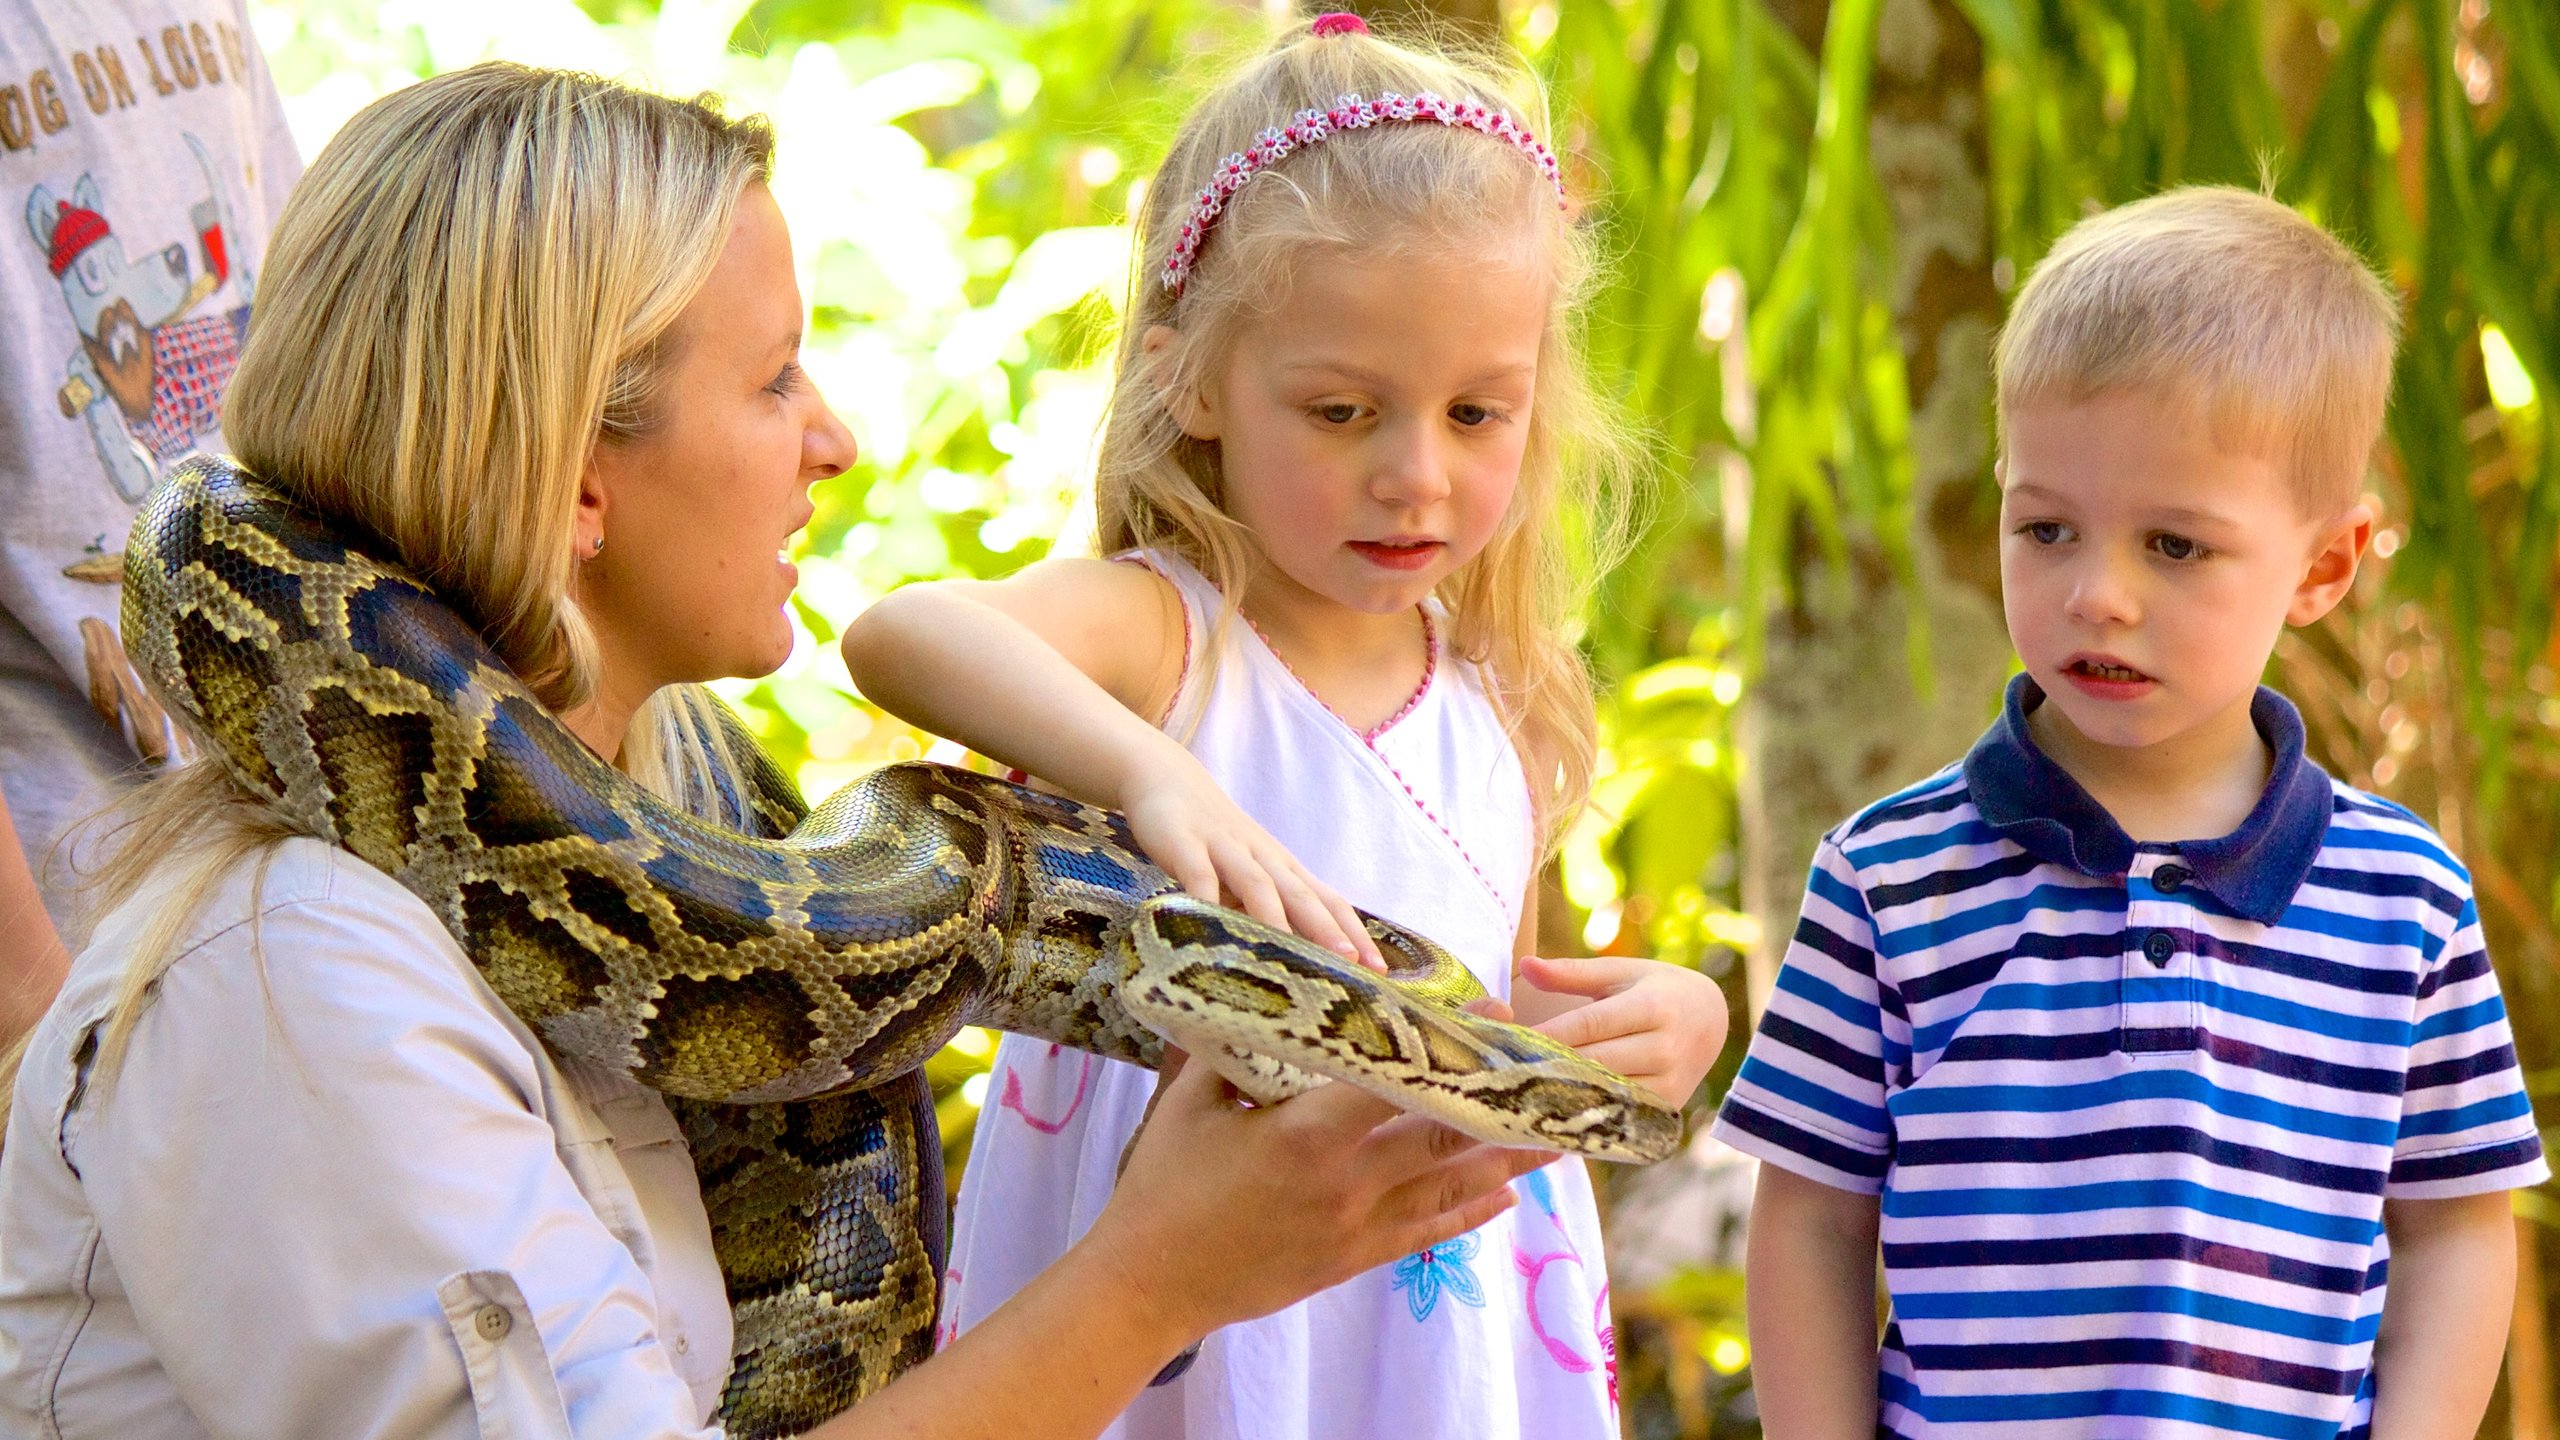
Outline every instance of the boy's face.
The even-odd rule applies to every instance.
[[[2273,457],[2224,449],[2191,407],[2145,391],[2109,391],[2082,401],[2032,403],[2004,416],[2001,567],[2008,632],[2026,668],[2073,731],[2099,745],[2138,749],[2199,738],[2217,727],[2247,723],[2248,706],[2281,629],[2318,620],[2344,596],[2372,530],[2373,515],[2361,502],[2334,516],[2311,516],[2281,464]]]

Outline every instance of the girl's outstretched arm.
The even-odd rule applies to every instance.
[[[1088,559],[1047,560],[996,582],[942,581],[909,585],[882,599],[847,627],[841,649],[856,687],[882,708],[1085,801],[1125,812],[1141,847],[1191,895],[1235,903],[1256,918],[1375,965],[1378,953],[1347,901],[1316,881],[1282,846],[1229,799],[1192,755],[1149,721],[1171,702],[1182,673],[1186,638],[1180,600],[1167,581],[1142,567]]]
[[[909,584],[881,599],[847,626],[840,647],[854,683],[869,699],[910,722],[1040,778],[1076,798],[1116,808],[1151,768],[1162,768],[1168,740],[1147,720],[1169,703],[1180,676],[1185,638],[1179,599],[1166,582],[1141,567],[1094,560],[1043,561],[1002,582],[940,581]]]

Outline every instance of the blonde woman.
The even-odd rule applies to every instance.
[[[692,1167],[661,1100],[623,1080],[553,1058],[494,998],[424,904],[348,853],[287,835],[218,769],[199,763],[155,784],[103,883],[101,924],[18,1068],[0,1172],[0,1433],[98,1437],[706,1437],[727,1369],[731,1320]],[[586,77],[490,65],[423,83],[369,107],[321,155],[277,226],[256,330],[228,402],[227,433],[242,463],[305,506],[365,532],[469,609],[490,641],[586,743],[671,799],[715,814],[723,764],[692,682],[768,671],[787,654],[788,537],[809,518],[808,486],[852,463],[855,444],[795,364],[802,318],[763,125]],[[1521,1163],[1337,1088],[1263,1111],[1243,1111],[1200,1066],[1170,1087],[1106,1223],[1003,1315],[815,1434],[1023,1437],[1093,1435],[1187,1341],[1496,1214]]]

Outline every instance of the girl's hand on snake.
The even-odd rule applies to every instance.
[[[1352,904],[1311,875],[1292,854],[1230,799],[1193,757],[1169,740],[1150,757],[1145,774],[1115,797],[1140,848],[1188,893],[1202,900],[1233,905],[1264,923],[1284,929],[1383,974],[1387,966]]]
[[[1603,956],[1584,959],[1522,958],[1519,975],[1539,990],[1589,999],[1536,1027],[1551,1038],[1649,1090],[1674,1108],[1684,1105],[1714,1063],[1727,1037],[1730,1013],[1721,989],[1710,977],[1685,967],[1648,959]]]
[[[1435,1122],[1404,1114],[1346,1084],[1327,1085],[1279,1104],[1250,1108],[1209,1065],[1190,1065],[1160,1087],[1110,1201],[1088,1237],[1115,1257],[1128,1285],[1187,1342],[1223,1325],[1258,1317],[1375,1267],[1479,1227],[1514,1203],[1509,1181],[1553,1158],[1545,1152],[1489,1148]]]

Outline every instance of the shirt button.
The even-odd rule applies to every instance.
[[[2151,878],[2153,888],[2161,894],[2173,894],[2181,890],[2192,877],[2193,872],[2187,868],[2176,864],[2165,864],[2156,869]]]
[[[482,1306],[475,1314],[473,1323],[477,1334],[485,1341],[493,1344],[502,1340],[510,1333],[512,1326],[512,1314],[503,1306],[496,1304]]]
[[[2155,965],[2164,967],[2177,951],[2176,941],[2167,930],[2154,930],[2147,935],[2142,946],[2143,952]]]

